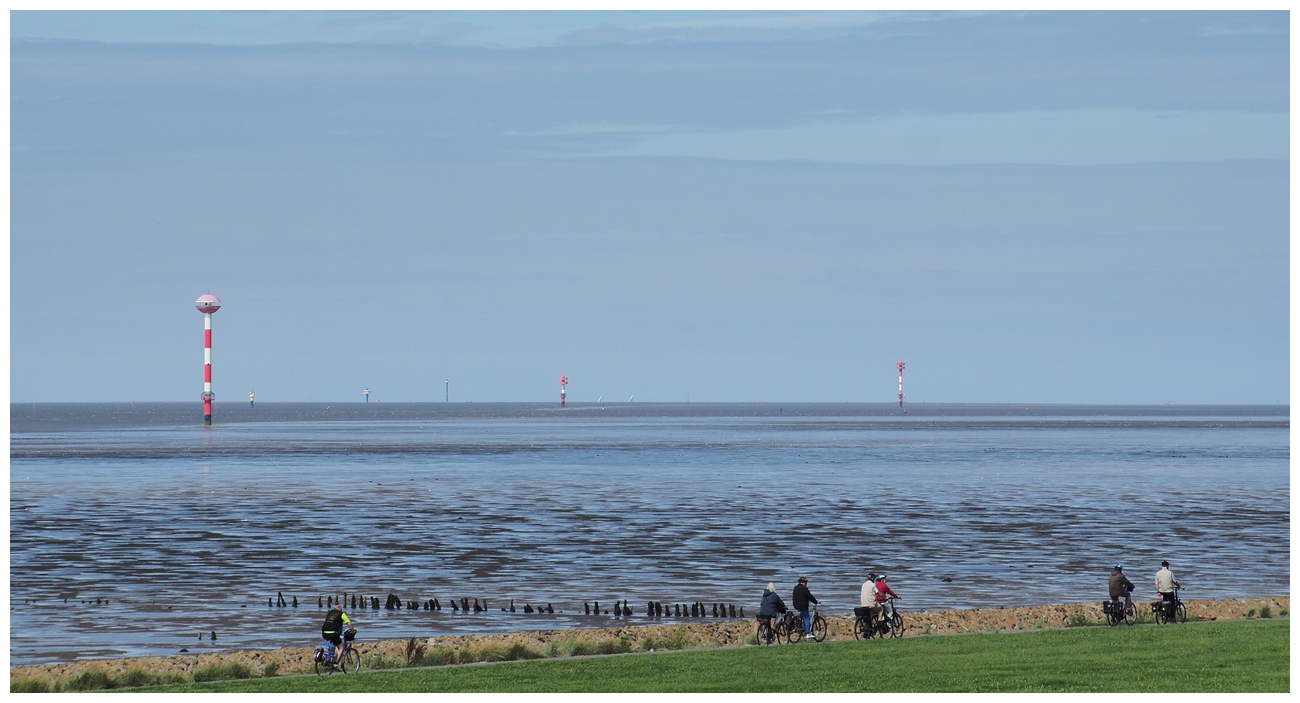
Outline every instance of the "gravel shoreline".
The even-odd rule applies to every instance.
[[[476,636],[443,636],[416,640],[430,650],[474,651],[492,647],[507,648],[518,644],[541,653],[548,645],[579,640],[593,642],[624,641],[634,650],[642,648],[647,639],[660,643],[676,638],[685,648],[742,646],[756,632],[753,620],[698,621],[676,624],[638,624],[634,616],[613,627],[518,632]],[[116,679],[132,670],[189,681],[196,669],[212,666],[244,665],[258,676],[270,666],[281,676],[312,672],[312,646],[260,650],[225,651],[196,654],[79,661],[11,668],[11,685],[17,681],[43,681],[52,688],[62,688],[72,678],[98,671]],[[1099,601],[1090,603],[981,609],[902,612],[906,626],[905,637],[956,634],[968,632],[1007,631],[1063,628],[1081,611],[1086,620],[1097,621],[1103,618]],[[1289,617],[1289,597],[1267,597],[1254,599],[1186,600],[1189,620],[1231,620],[1257,616],[1266,606],[1274,617]],[[409,640],[366,641],[359,641],[364,663],[379,657],[391,661],[403,661]],[[829,640],[853,639],[851,615],[828,616]],[[1149,608],[1147,600],[1134,600],[1143,609]]]

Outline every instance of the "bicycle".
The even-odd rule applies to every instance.
[[[315,674],[320,675],[323,670],[329,673],[336,671],[341,671],[346,674],[359,672],[361,660],[359,652],[355,647],[353,643],[356,633],[354,629],[343,632],[343,648],[341,653],[336,659],[334,655],[337,648],[331,643],[325,642],[316,647],[314,659]]]
[[[889,637],[894,638],[902,637],[904,632],[904,624],[902,616],[896,610],[895,597],[889,596],[884,608],[879,626],[883,631],[878,635],[883,638],[887,632]]]
[[[1187,610],[1178,593],[1182,587],[1175,586],[1173,601],[1166,602],[1162,599],[1152,603],[1152,608],[1157,625],[1173,622],[1185,623],[1187,618]]]
[[[770,618],[758,617],[757,640],[760,645],[785,642],[792,643],[798,642],[803,637],[803,627],[802,620],[796,612],[789,610]]]
[[[802,614],[790,610],[786,617],[787,639],[792,643],[796,642],[805,636],[806,626]],[[812,618],[811,633],[811,640],[821,642],[825,640],[828,628],[825,618],[821,616],[818,610],[818,604],[812,604],[810,614]]]
[[[854,639],[869,639],[873,637],[902,637],[905,629],[903,617],[896,611],[895,598],[891,596],[885,603],[881,605],[882,612],[878,620],[872,621],[869,615],[869,608],[863,607],[855,608]]]
[[[819,604],[813,604],[811,613],[812,617],[811,631],[813,640],[819,643],[825,641],[828,631],[828,624],[826,620],[820,613],[818,608]]]
[[[874,632],[869,613],[870,607],[854,607],[854,613],[855,617],[854,621],[853,632],[855,639],[869,639],[873,636]]]
[[[1121,597],[1102,602],[1103,612],[1107,617],[1108,625],[1115,626],[1122,622],[1131,626],[1136,623],[1136,609],[1131,600],[1122,604],[1122,597]]]
[[[783,639],[788,643],[792,644],[796,643],[802,639],[804,632],[804,627],[802,619],[798,612],[793,610],[787,610],[780,620],[777,626],[777,633],[779,638]]]

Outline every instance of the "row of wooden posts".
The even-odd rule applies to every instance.
[[[733,604],[693,602],[689,604],[679,603],[668,604],[647,600],[646,617],[707,618],[745,618],[744,609]],[[344,593],[341,597],[318,595],[318,608],[333,608],[336,603],[353,610],[364,609],[380,610],[379,597]],[[441,611],[444,605],[437,597],[422,601],[405,601],[390,592],[382,607],[388,610],[412,610]],[[602,609],[598,601],[584,602],[583,611],[585,615],[612,615],[616,617],[629,617],[635,614],[625,599],[613,603],[612,610],[608,607]],[[481,613],[488,611],[488,600],[474,598],[472,604],[469,598],[462,597],[458,601],[452,598],[449,602],[454,612]],[[281,591],[275,598],[268,597],[268,607],[300,607],[296,595],[287,600]],[[551,603],[534,607],[527,602],[522,609],[525,614],[537,613],[552,614],[556,612]],[[508,607],[500,607],[501,612],[518,612],[512,598]]]

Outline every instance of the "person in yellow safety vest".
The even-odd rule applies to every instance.
[[[355,632],[355,628],[347,614],[343,612],[343,607],[341,603],[335,605],[328,613],[322,627],[322,638],[335,646],[335,654],[330,663],[335,663],[342,652],[343,640],[340,633],[345,625],[350,632]]]

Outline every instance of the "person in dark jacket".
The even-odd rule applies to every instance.
[[[785,613],[787,609],[784,603],[777,594],[775,584],[770,582],[767,586],[762,597],[759,614],[759,619],[771,621],[769,620],[779,614]]]
[[[812,623],[809,611],[809,603],[820,603],[811,593],[807,585],[807,577],[800,577],[796,586],[793,591],[792,599],[794,609],[798,611],[803,618],[805,627],[805,636],[811,636],[811,627]]]
[[[1112,601],[1117,601],[1123,596],[1126,611],[1131,605],[1131,598],[1130,594],[1134,587],[1133,583],[1122,573],[1122,565],[1116,564],[1111,573],[1109,579],[1109,594]]]

